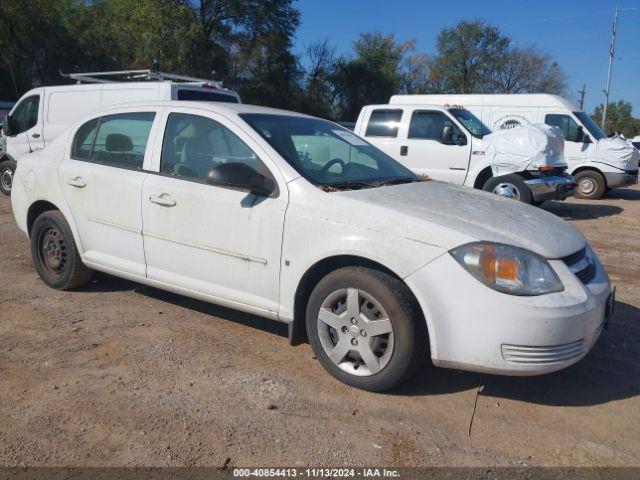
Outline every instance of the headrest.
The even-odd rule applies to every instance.
[[[131,138],[123,134],[114,133],[107,135],[105,147],[108,152],[128,152],[133,150],[133,144]]]

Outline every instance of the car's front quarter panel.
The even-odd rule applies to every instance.
[[[294,304],[296,291],[305,274],[317,263],[329,258],[346,255],[357,257],[380,264],[402,279],[446,252],[443,248],[400,236],[392,229],[386,230],[380,226],[391,220],[384,217],[390,213],[331,193],[325,193],[301,178],[288,184],[290,200],[286,216],[283,237],[281,275],[280,279],[281,301],[279,316],[284,322],[292,322],[294,314]]]

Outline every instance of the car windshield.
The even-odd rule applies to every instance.
[[[584,112],[573,112],[573,113],[596,140],[607,138],[607,136],[603,130],[593,121],[589,115]]]
[[[334,123],[324,120],[308,117],[271,114],[241,114],[240,117],[262,136],[294,169],[311,182],[326,189],[353,189],[374,187],[394,183],[405,183],[418,181],[416,175],[384,153],[351,132]]]
[[[468,130],[471,135],[477,138],[482,138],[486,135],[492,133],[490,129],[479,120],[474,114],[467,110],[462,108],[450,108],[448,111]]]

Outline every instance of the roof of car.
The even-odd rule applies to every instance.
[[[251,113],[274,114],[305,117],[311,117],[301,113],[268,107],[238,103],[202,101],[162,100],[164,101],[153,101],[129,102],[125,104],[115,105],[106,108],[100,111],[107,111],[133,108],[140,109],[147,107],[182,107],[193,108],[212,111],[224,114],[236,114]]]

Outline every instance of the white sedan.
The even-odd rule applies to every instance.
[[[291,112],[238,104],[158,102],[105,110],[82,120],[42,150],[19,159],[11,201],[18,226],[30,237],[33,262],[44,283],[61,290],[82,287],[96,270],[287,323],[292,343],[307,338],[322,366],[337,379],[361,389],[389,390],[409,377],[428,355],[436,366],[512,375],[534,375],[558,370],[578,361],[591,349],[611,314],[613,292],[603,266],[582,235],[569,224],[544,211],[494,195],[421,179],[376,148],[334,123]]]

